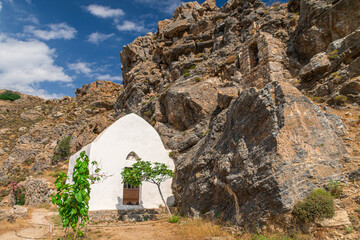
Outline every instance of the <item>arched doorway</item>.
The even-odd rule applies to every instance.
[[[123,205],[139,205],[140,201],[140,185],[139,187],[133,186],[126,182],[124,182],[123,187]],[[133,151],[132,151],[127,155],[126,160],[129,161],[135,161],[140,159],[140,157]]]

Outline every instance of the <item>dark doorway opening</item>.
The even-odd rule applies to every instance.
[[[252,68],[256,67],[259,63],[258,48],[258,46],[256,42],[255,42],[251,44],[249,48],[250,65],[251,67]]]
[[[139,187],[133,186],[126,182],[123,185],[123,205],[139,205]]]

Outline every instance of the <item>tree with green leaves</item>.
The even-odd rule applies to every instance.
[[[157,185],[159,193],[164,204],[169,214],[170,218],[172,218],[171,212],[162,194],[160,184],[173,177],[173,171],[168,168],[165,164],[156,162],[152,165],[149,161],[143,161],[140,159],[135,163],[133,164],[131,168],[124,168],[121,174],[123,179],[122,183],[126,182],[133,186],[137,186],[141,185],[145,181]]]
[[[90,192],[90,184],[101,180],[100,169],[96,167],[94,174],[90,176],[89,165],[89,159],[84,150],[77,159],[72,176],[73,183],[67,182],[68,176],[64,173],[60,173],[55,182],[55,186],[57,190],[56,194],[52,194],[52,202],[59,207],[58,211],[62,221],[63,227],[67,233],[67,231],[70,226],[75,233],[74,238],[81,236],[84,234],[79,227],[84,227],[85,223],[89,220],[88,212],[89,208]],[[96,161],[90,162],[94,166],[98,166]]]
[[[52,162],[53,164],[57,164],[60,161],[66,160],[70,155],[70,146],[71,136],[64,136],[59,142],[54,152],[53,159],[52,157]]]

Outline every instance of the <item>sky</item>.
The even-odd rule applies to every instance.
[[[60,98],[64,96],[74,96],[75,89],[99,79],[122,83],[120,53],[124,45],[131,43],[136,37],[144,35],[149,32],[155,33],[158,21],[171,18],[175,8],[185,1],[179,0],[0,0],[0,89],[8,89],[45,98]],[[225,0],[217,0],[218,8],[227,2]],[[199,0],[200,5],[205,0]]]

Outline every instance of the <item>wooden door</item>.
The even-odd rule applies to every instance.
[[[132,186],[129,184],[125,182],[124,184],[123,195],[123,205],[139,205],[139,187]]]

